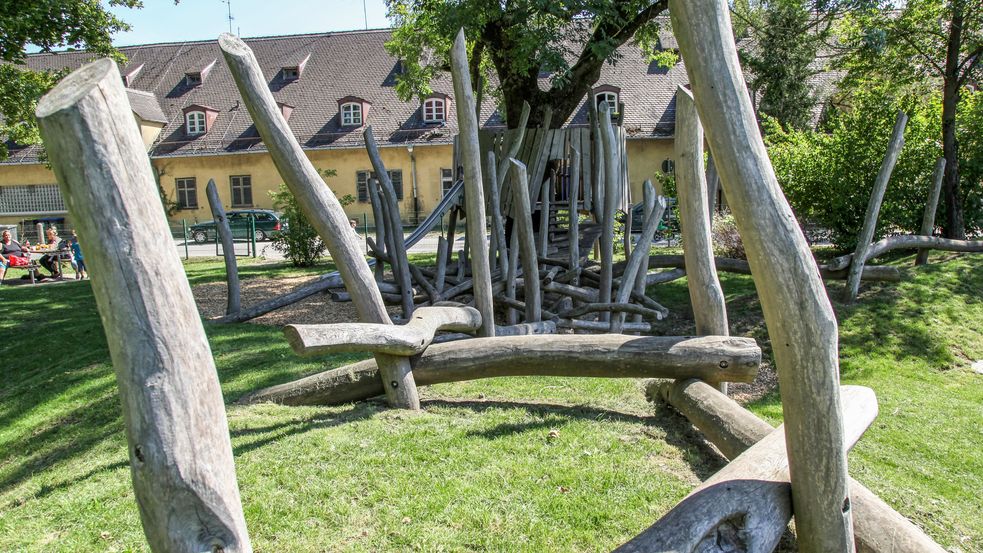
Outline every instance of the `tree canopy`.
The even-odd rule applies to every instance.
[[[395,31],[386,48],[405,63],[396,89],[405,100],[430,92],[430,82],[438,72],[447,68],[451,43],[458,30],[463,27],[469,42],[472,80],[481,83],[500,100],[507,122],[518,121],[523,101],[533,107],[529,126],[541,125],[544,108],[553,108],[553,126],[561,126],[573,112],[598,78],[604,63],[618,61],[617,48],[631,40],[651,55],[672,62],[673,53],[658,50],[658,23],[655,18],[666,9],[669,0],[570,0],[561,2],[546,0],[516,0],[508,2],[490,2],[486,0],[386,0]],[[549,74],[547,89],[540,88],[540,76]],[[495,87],[488,87],[493,74]]]

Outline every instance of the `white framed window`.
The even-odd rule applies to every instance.
[[[341,105],[341,117],[343,126],[362,126],[362,107],[360,103],[350,102]]]
[[[236,175],[230,177],[230,181],[232,197],[232,207],[252,207],[252,200],[251,175]]]
[[[201,111],[191,111],[186,114],[186,126],[188,135],[198,135],[206,133],[206,114]]]
[[[178,209],[197,209],[198,205],[196,184],[196,180],[193,176],[188,178],[179,178],[175,179]]]
[[[441,168],[441,183],[442,197],[446,195],[454,185],[453,173],[452,169],[446,168]]]
[[[444,122],[446,118],[445,113],[445,100],[438,98],[432,98],[424,101],[423,108],[423,119],[425,123],[440,123]]]
[[[604,102],[608,105],[610,113],[614,114],[618,113],[618,97],[617,93],[611,92],[600,92],[595,95],[596,106],[600,107]]]

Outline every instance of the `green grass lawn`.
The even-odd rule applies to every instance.
[[[237,473],[250,532],[256,551],[503,550],[608,551],[653,522],[723,462],[679,415],[644,402],[639,382],[524,377],[451,384],[423,389],[424,412],[413,414],[388,410],[373,402],[336,407],[227,406]],[[852,474],[947,547],[983,552],[983,377],[969,370],[969,362],[983,357],[983,256],[934,256],[944,262],[920,269],[904,268],[905,282],[864,287],[860,302],[850,307],[834,303],[841,325],[841,363],[843,382],[873,387],[880,401],[880,416],[850,456]],[[0,551],[147,551],[131,489],[115,379],[89,282],[0,288],[0,454]],[[276,328],[247,324],[223,326],[206,324],[227,402],[251,390],[361,358],[354,355],[302,360],[293,355]],[[723,275],[734,333],[753,336],[770,353],[752,281],[746,276]],[[693,327],[684,280],[649,290],[674,312],[662,331],[687,334]],[[220,262],[187,263],[188,278],[195,284],[224,279]],[[294,276],[296,269],[244,262],[242,278]],[[748,406],[775,424],[782,418],[777,392]],[[833,283],[830,292],[837,298],[843,284]],[[899,257],[899,266],[910,267],[911,257]]]

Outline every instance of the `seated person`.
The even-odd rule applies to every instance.
[[[4,278],[7,267],[11,266],[10,257],[21,257],[29,260],[29,253],[27,247],[12,239],[10,231],[6,229],[0,233],[0,253],[3,257],[3,268],[0,272],[0,279]]]
[[[40,264],[51,273],[50,278],[62,278],[59,261],[60,253],[46,254],[40,258]],[[53,249],[60,249],[59,244],[60,240],[58,237],[56,227],[49,227],[46,231],[46,239],[45,243]]]

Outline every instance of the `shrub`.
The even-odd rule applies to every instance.
[[[723,214],[715,214],[713,219],[711,231],[714,254],[717,256],[738,259],[747,259],[746,253],[733,215],[728,212]]]
[[[285,185],[281,184],[278,190],[270,193],[276,209],[280,210],[287,224],[285,229],[274,237],[272,241],[273,248],[286,256],[295,267],[306,267],[315,265],[323,255],[326,249],[326,245],[308,220],[303,214],[295,197]],[[355,202],[355,198],[350,194],[338,198],[343,207]],[[336,172],[332,170],[319,170],[323,178],[335,176]]]

